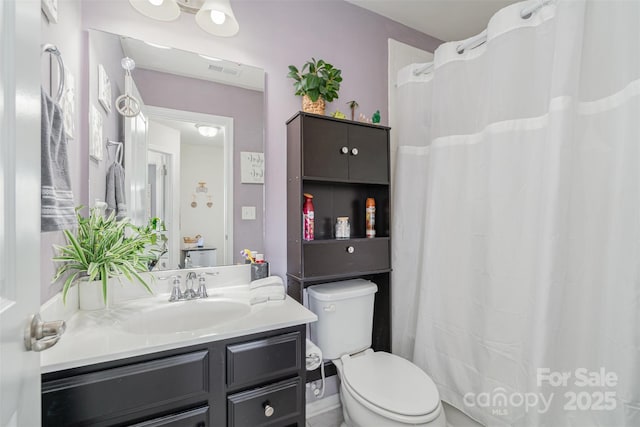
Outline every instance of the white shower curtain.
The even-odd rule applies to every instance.
[[[524,20],[519,11],[535,2],[524,2],[503,8],[489,21],[486,44],[457,54],[457,42],[443,44],[436,50],[433,71],[415,77],[419,63],[400,71],[398,91],[399,143],[394,184],[392,329],[394,351],[421,366],[436,382],[442,398],[487,425],[544,426],[640,426],[640,1],[596,1],[562,0],[545,6]]]

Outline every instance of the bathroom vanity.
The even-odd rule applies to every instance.
[[[286,300],[251,306],[239,316],[228,315],[228,320],[214,321],[189,331],[190,322],[155,322],[146,326],[142,320],[147,312],[151,318],[161,310],[174,317],[183,309],[187,312],[197,312],[197,305],[207,304],[213,313],[219,301],[219,312],[225,312],[228,301],[242,301],[248,294],[241,286],[235,288],[231,296],[210,291],[213,295],[209,300],[168,303],[165,295],[137,300],[100,312],[77,312],[68,322],[67,332],[58,344],[42,354],[42,426],[212,426],[305,426],[305,345],[306,323],[315,321],[316,316],[288,296]]]

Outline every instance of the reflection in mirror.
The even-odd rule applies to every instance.
[[[171,48],[163,49],[132,38],[91,30],[89,34],[89,83],[91,88],[86,110],[97,109],[101,120],[90,120],[89,200],[96,204],[113,199],[107,192],[105,179],[117,158],[117,145],[106,141],[123,142],[125,179],[126,214],[137,224],[146,224],[150,217],[160,217],[166,225],[167,249],[155,268],[167,269],[228,264],[242,262],[240,250],[245,248],[263,252],[263,225],[264,197],[262,161],[246,165],[242,158],[263,159],[263,137],[264,71],[258,68]],[[132,73],[133,81],[127,91],[142,103],[141,114],[130,118],[118,114],[114,102],[125,91],[124,70],[120,64],[123,57],[130,57],[137,63]]]

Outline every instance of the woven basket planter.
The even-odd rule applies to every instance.
[[[316,102],[313,102],[307,95],[303,95],[302,102],[302,108],[304,112],[312,113],[321,115],[325,115],[325,101],[321,95]]]

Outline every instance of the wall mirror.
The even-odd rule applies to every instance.
[[[88,38],[88,99],[83,100],[87,110],[89,153],[89,202],[96,206],[113,205],[137,225],[146,224],[151,217],[159,217],[166,225],[166,251],[157,264],[157,270],[242,263],[240,252],[244,248],[263,252],[264,172],[263,137],[264,109],[264,71],[260,68],[101,31],[90,30]],[[117,110],[123,101],[140,102],[140,113],[128,118]],[[135,64],[128,79],[126,69],[133,65],[122,58],[131,58]],[[124,172],[124,179],[118,178],[120,171]]]

